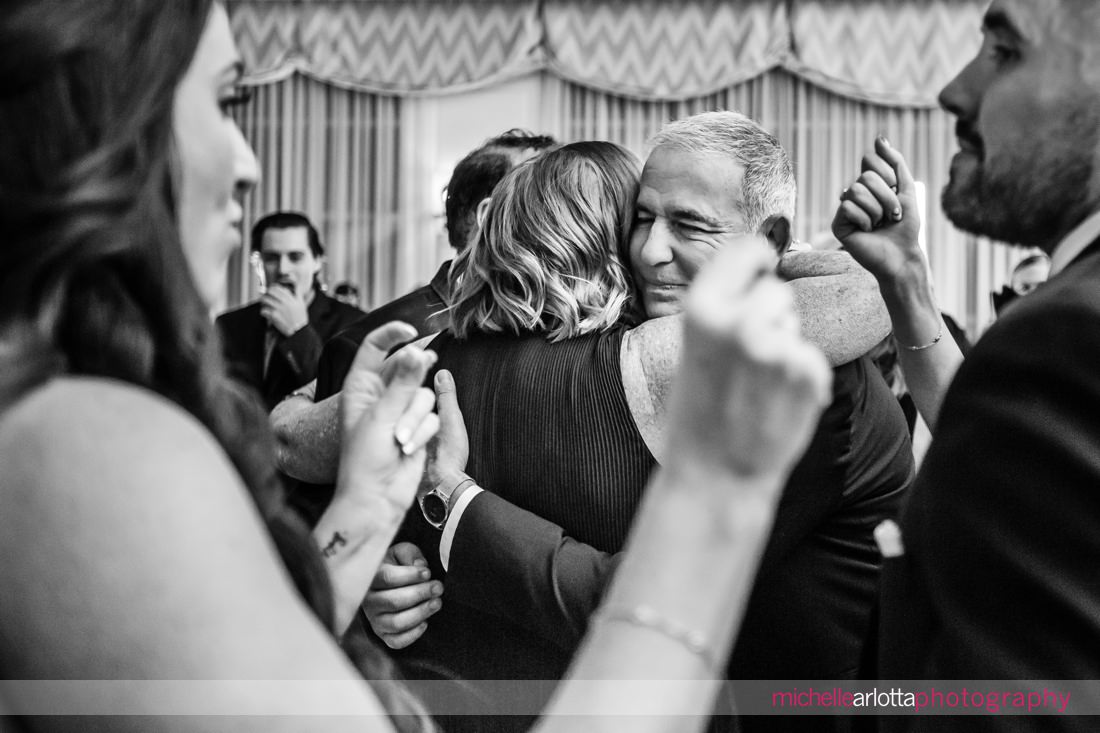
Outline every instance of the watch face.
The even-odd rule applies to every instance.
[[[424,497],[421,506],[427,520],[434,525],[439,526],[446,520],[447,514],[447,506],[445,501],[440,497],[434,493],[430,493]]]

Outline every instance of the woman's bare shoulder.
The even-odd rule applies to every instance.
[[[0,479],[4,493],[35,490],[47,485],[64,496],[67,489],[83,491],[93,486],[102,499],[114,492],[129,492],[132,487],[146,485],[155,476],[159,485],[169,485],[183,481],[192,484],[206,480],[239,481],[225,453],[208,430],[179,406],[148,390],[109,379],[85,377],[65,377],[54,379],[23,397],[0,415],[0,454],[8,480]]]
[[[131,454],[153,458],[159,446],[176,453],[216,445],[213,437],[194,417],[172,402],[149,390],[115,380],[91,377],[62,377],[53,380],[23,397],[0,416],[0,446],[8,447],[10,440],[29,448],[35,445],[54,450],[86,451],[103,457]],[[5,462],[20,455],[7,453]]]

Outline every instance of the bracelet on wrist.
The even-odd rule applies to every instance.
[[[905,350],[917,352],[925,350],[937,344],[942,338],[944,334],[942,320],[937,334],[929,343],[916,346],[905,345],[898,341],[898,345]]]
[[[703,661],[707,669],[713,671],[718,668],[719,663],[713,652],[712,647],[703,633],[667,618],[648,605],[640,605],[627,609],[608,609],[598,611],[593,620],[599,622],[618,621],[655,632],[677,643]]]

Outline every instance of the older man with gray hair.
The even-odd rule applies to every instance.
[[[476,681],[506,674],[537,679],[560,676],[619,560],[570,538],[570,527],[558,526],[507,500],[512,493],[492,461],[478,460],[482,491],[464,473],[466,438],[454,391],[444,389],[439,397],[445,437],[430,476],[436,491],[431,516],[411,535],[427,553],[435,571],[446,570],[446,600],[429,625],[426,620],[441,605],[431,586],[391,582],[405,570],[395,561],[366,604],[373,629],[393,647],[409,646],[402,656]],[[867,630],[880,563],[871,532],[878,522],[895,514],[913,471],[908,433],[896,400],[865,357],[835,367],[834,401],[824,415],[809,450],[790,477],[727,673],[733,679],[835,679],[854,675]],[[639,432],[649,445],[660,445],[663,420],[650,397],[662,389],[653,376],[673,373],[679,350],[678,331],[671,327],[664,342],[630,336],[678,321],[686,291],[700,266],[725,247],[740,246],[748,232],[768,238],[779,257],[789,249],[796,191],[790,162],[777,140],[744,115],[718,111],[671,123],[656,136],[642,175],[629,251],[633,274],[649,321],[628,334],[621,353],[623,385]],[[821,291],[798,290],[802,312],[812,314],[810,340],[826,340],[831,318],[842,319],[848,292],[822,278]],[[848,726],[841,717],[797,720],[800,729],[833,731]],[[485,437],[474,431],[472,453],[479,456],[487,440],[512,440],[511,436]],[[769,718],[723,722],[753,730],[767,729]],[[822,261],[788,254],[785,266]],[[560,486],[562,503],[582,487]],[[648,389],[631,390],[633,372]],[[707,650],[725,664],[721,649]],[[792,718],[782,718],[783,729],[790,730]],[[655,622],[654,634],[670,630]]]

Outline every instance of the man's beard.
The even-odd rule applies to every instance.
[[[1100,139],[1100,112],[1091,106],[1082,105],[1071,114],[1065,116],[1055,132],[1044,131],[1042,140],[1035,140],[1028,149],[990,161],[982,157],[968,172],[956,174],[953,166],[950,182],[942,192],[942,206],[948,218],[960,229],[1003,242],[1049,250],[1088,213],[1094,156]]]

